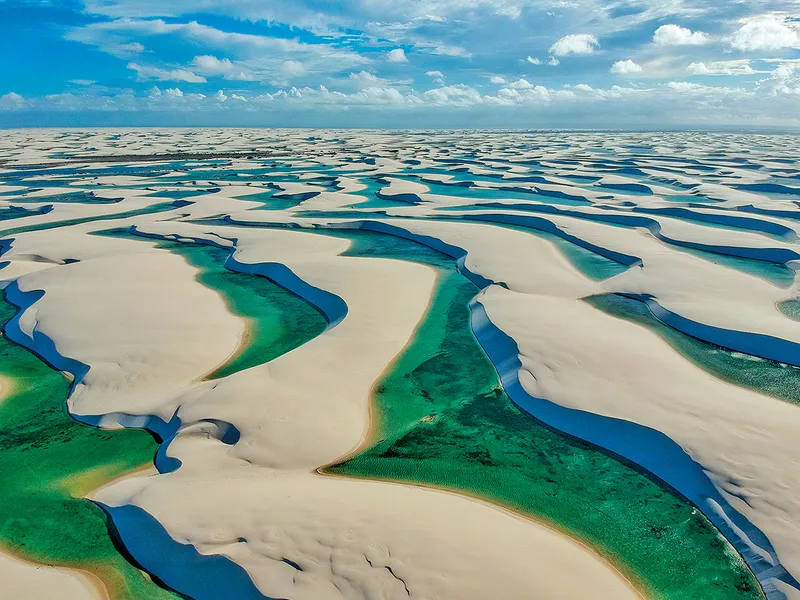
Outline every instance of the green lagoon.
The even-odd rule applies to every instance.
[[[65,410],[71,380],[4,335],[0,339],[0,373],[6,398],[0,400],[0,472],[4,473],[0,501],[4,509],[0,517],[0,548],[32,562],[84,570],[97,576],[114,600],[166,600],[180,597],[152,582],[149,576],[127,561],[117,548],[104,511],[83,496],[115,478],[152,464],[158,442],[147,431],[134,429],[102,430],[74,421]],[[201,244],[164,241],[157,246],[180,255],[200,270],[197,281],[222,294],[232,312],[248,321],[248,334],[239,352],[207,377],[214,380],[268,361],[296,347],[321,333],[327,325],[323,315],[302,299],[263,277],[232,272],[223,267],[230,250]],[[4,325],[16,315],[16,307],[4,301],[0,303],[0,319]],[[134,237],[123,229],[108,234]]]
[[[763,598],[760,588],[746,565],[714,527],[695,508],[637,470],[577,440],[558,434],[515,406],[501,387],[497,374],[471,331],[469,303],[479,290],[457,271],[453,260],[420,244],[393,236],[369,232],[327,230],[321,233],[349,238],[354,242],[346,254],[408,260],[430,265],[438,271],[438,283],[428,311],[408,346],[374,387],[374,426],[367,446],[342,462],[328,466],[324,472],[346,476],[402,481],[451,490],[489,500],[545,522],[585,542],[606,557],[652,598],[682,600],[723,600]]]

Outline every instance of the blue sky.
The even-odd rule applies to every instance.
[[[0,126],[147,125],[398,127],[637,127],[800,126],[800,0],[435,0],[0,0]]]

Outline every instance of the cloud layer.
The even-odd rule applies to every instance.
[[[47,3],[37,3],[35,35],[25,34],[31,3],[25,0],[0,1],[0,21],[7,20],[7,55],[0,65],[0,123],[17,123],[23,114],[83,111],[198,114],[218,111],[223,120],[269,107],[297,115],[296,119],[358,124],[358,107],[387,107],[424,114],[431,123],[442,118],[441,106],[462,110],[462,126],[475,122],[466,113],[499,115],[497,119],[523,124],[534,118],[555,125],[598,119],[597,126],[622,120],[656,123],[667,118],[653,106],[674,107],[670,119],[734,124],[754,122],[800,124],[800,114],[782,105],[787,99],[796,100],[797,68],[800,58],[800,28],[794,0],[761,0],[755,3],[702,0],[640,0],[623,3],[600,0],[410,0],[401,4],[388,0],[343,0],[334,4],[305,0],[205,0],[200,3],[183,0],[83,0],[58,12]],[[385,125],[403,125],[398,111],[388,111]]]

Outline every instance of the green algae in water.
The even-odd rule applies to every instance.
[[[120,202],[124,198],[107,198],[99,197],[90,192],[82,191],[79,192],[67,193],[44,196],[21,196],[10,200],[15,203],[39,203],[88,204],[112,204]]]
[[[654,316],[644,302],[614,294],[603,294],[584,298],[586,302],[612,316],[630,321],[646,327],[661,337],[683,356],[702,369],[724,381],[790,402],[800,405],[800,368],[729,350],[700,340],[680,332],[663,323]]]
[[[10,398],[0,402],[0,472],[4,473],[0,496],[4,511],[0,518],[0,545],[14,554],[38,563],[79,568],[95,573],[104,582],[114,600],[167,600],[179,597],[157,585],[147,575],[126,561],[113,544],[104,511],[87,499],[72,497],[152,461],[157,447],[151,435],[141,430],[102,431],[76,422],[65,412],[70,383],[62,373],[51,369],[27,350],[0,336],[0,374],[15,384]],[[201,271],[197,281],[222,293],[234,313],[249,319],[249,332],[245,348],[208,377],[219,378],[275,358],[321,333],[327,325],[325,318],[303,299],[262,277],[228,271],[223,265],[230,251],[208,245],[167,241],[158,246],[183,256]],[[0,303],[0,319],[6,323],[16,312],[9,303]],[[126,230],[117,230],[110,235],[131,236]]]
[[[800,299],[795,298],[778,303],[778,309],[787,317],[796,321],[800,321]]]
[[[182,241],[163,240],[157,242],[156,247],[178,254],[200,271],[197,277],[198,282],[222,295],[232,313],[247,320],[248,331],[241,349],[227,362],[208,375],[205,379],[218,379],[248,368],[267,362],[298,347],[323,332],[327,326],[327,320],[313,305],[265,277],[231,271],[224,266],[231,250],[207,244]],[[149,239],[130,232],[126,229],[117,229],[99,233],[103,235],[141,240]]]
[[[0,373],[12,386],[8,397],[0,402],[0,472],[4,473],[0,493],[0,547],[18,556],[38,563],[87,570],[100,577],[114,600],[168,600],[178,597],[152,582],[148,576],[125,560],[115,547],[108,529],[105,511],[81,496],[97,485],[152,462],[156,449],[156,441],[144,430],[100,430],[74,421],[66,412],[66,400],[70,383],[63,374],[50,368],[31,352],[15,344],[4,335],[0,339]],[[15,308],[4,300],[0,305],[0,320],[4,325],[15,315]]]
[[[732,600],[764,598],[754,577],[729,544],[700,512],[633,468],[577,440],[556,433],[512,403],[500,385],[496,372],[471,332],[468,306],[478,289],[455,270],[451,259],[410,241],[370,232],[327,230],[321,233],[350,238],[354,242],[347,255],[384,257],[421,262],[436,267],[439,277],[432,301],[411,342],[374,388],[376,416],[371,445],[348,459],[325,468],[326,473],[427,484],[479,496],[557,525],[613,560],[632,580],[640,582],[655,598],[666,600]]]
[[[31,210],[21,207],[11,206],[0,210],[0,221],[15,219],[29,216],[33,216],[47,214],[40,210]]]

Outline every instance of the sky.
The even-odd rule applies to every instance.
[[[0,0],[0,127],[35,126],[181,126],[610,128],[656,129],[661,128],[800,127],[800,0],[61,0]]]

